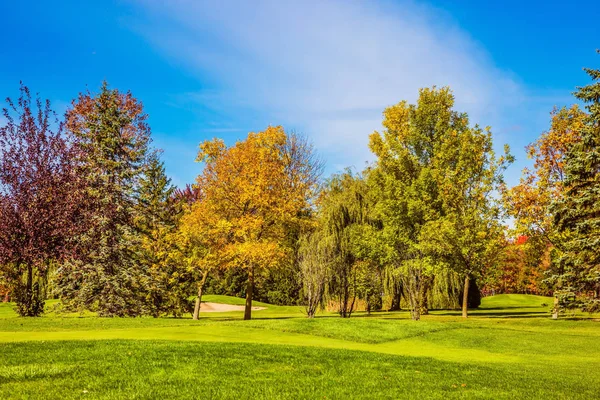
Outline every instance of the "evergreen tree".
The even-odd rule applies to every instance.
[[[178,256],[179,250],[174,235],[178,222],[184,210],[175,197],[175,188],[166,174],[164,165],[160,160],[159,153],[155,152],[150,157],[144,173],[140,179],[137,194],[137,201],[136,224],[142,235],[140,261],[149,279],[145,300],[148,313],[156,317],[166,314],[178,316],[191,311],[191,302],[187,299],[191,294],[190,290],[192,278],[182,267]]]
[[[123,93],[115,89],[110,89],[105,82],[96,96],[88,92],[80,95],[66,115],[66,126],[78,151],[78,174],[85,179],[87,208],[86,221],[88,228],[78,239],[79,248],[76,256],[58,270],[58,288],[64,305],[69,309],[86,309],[96,311],[103,316],[134,316],[144,313],[144,295],[149,280],[140,263],[139,253],[141,237],[136,227],[136,190],[147,161],[150,138],[150,129],[141,103],[129,93]]]
[[[156,152],[150,155],[148,162],[144,169],[144,173],[141,176],[137,190],[137,224],[141,231],[147,235],[160,228],[171,228],[175,226],[176,220],[172,198],[176,189],[171,183],[171,179],[166,176],[164,164],[160,159],[160,153]]]
[[[572,146],[566,157],[565,164],[565,178],[566,195],[555,206],[555,216],[554,221],[563,238],[557,265],[551,278],[559,304],[565,307],[578,307],[591,312],[600,310],[600,70],[585,69],[594,82],[577,90],[575,97],[587,104],[586,108],[589,113],[585,120],[579,136],[580,140]]]

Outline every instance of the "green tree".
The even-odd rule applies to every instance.
[[[451,131],[461,129],[463,122],[458,114],[452,111],[454,99],[449,89],[434,89],[421,89],[417,105],[409,105],[405,100],[384,110],[383,132],[374,132],[370,138],[370,150],[378,157],[369,175],[377,199],[376,214],[382,222],[381,239],[385,245],[385,254],[383,261],[393,279],[399,282],[407,298],[413,319],[418,320],[434,275],[436,263],[423,249],[419,240],[422,227],[429,221],[437,220],[441,214],[442,206],[439,196],[437,183],[432,168],[432,161],[435,156],[442,138]]]
[[[360,252],[366,245],[363,234],[371,222],[370,218],[371,208],[367,183],[362,175],[353,173],[349,169],[341,174],[334,175],[324,184],[319,201],[318,221],[321,239],[319,246],[328,246],[321,250],[313,248],[312,252],[324,251],[332,258],[329,262],[328,296],[334,299],[338,305],[338,312],[343,318],[350,317],[355,307],[356,300],[361,294],[361,284],[366,276],[365,263],[369,260],[368,255]]]
[[[594,82],[577,90],[575,97],[585,103],[588,114],[579,133],[580,140],[571,146],[566,156],[564,168],[565,178],[564,185],[566,189],[565,195],[554,206],[554,222],[558,230],[563,236],[556,265],[550,280],[554,286],[560,305],[564,307],[578,307],[591,312],[600,310],[600,102],[600,69],[585,69]]]
[[[508,158],[495,158],[489,130],[484,131],[477,126],[470,128],[467,114],[453,111],[454,97],[449,88],[436,89],[421,89],[416,106],[404,101],[384,110],[384,131],[371,134],[370,148],[378,158],[370,173],[371,184],[376,192],[378,217],[382,222],[381,236],[386,248],[385,263],[400,280],[411,310],[413,319],[418,320],[422,312],[427,310],[428,293],[434,285],[435,275],[448,276],[442,271],[450,269],[465,275],[465,292],[468,292],[469,277],[482,265],[499,228],[497,221],[498,209],[492,202],[492,194],[501,182],[501,171]]]
[[[78,175],[85,179],[87,208],[86,220],[87,230],[77,238],[78,252],[72,260],[59,268],[57,284],[62,301],[66,308],[81,310],[86,309],[96,311],[103,316],[136,316],[145,312],[145,295],[148,283],[148,277],[140,262],[141,237],[136,226],[136,189],[146,165],[150,140],[150,128],[141,103],[128,92],[124,93],[116,89],[111,89],[104,82],[98,94],[81,93],[67,113],[65,127],[71,136],[79,154],[77,162]]]
[[[175,188],[166,174],[159,152],[152,153],[137,186],[136,225],[141,234],[140,262],[148,278],[148,285],[146,295],[146,306],[150,314],[156,317],[163,314],[172,314],[179,317],[184,313],[190,311],[189,294],[189,275],[183,271],[175,254],[177,250],[177,244],[173,237],[184,210],[175,198]]]
[[[422,228],[421,239],[425,250],[441,260],[453,270],[463,276],[464,284],[462,306],[462,316],[467,318],[469,285],[487,265],[494,264],[501,251],[504,235],[504,227],[500,224],[501,212],[500,203],[494,198],[503,183],[502,173],[508,163],[512,161],[508,147],[505,147],[505,155],[496,158],[489,127],[484,130],[478,126],[470,127],[466,114],[461,114],[461,128],[448,132],[439,143],[439,150],[432,164],[433,174],[436,180],[442,206],[439,219],[428,221]]]

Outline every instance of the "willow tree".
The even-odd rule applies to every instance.
[[[338,304],[338,312],[343,318],[350,317],[353,311],[358,294],[360,279],[359,264],[367,259],[361,257],[357,250],[361,247],[361,229],[370,222],[370,204],[367,184],[361,175],[357,175],[348,170],[341,174],[333,175],[325,184],[319,198],[318,222],[323,241],[331,246],[330,252],[330,277],[328,287],[328,293]]]
[[[326,291],[330,276],[331,264],[334,259],[334,243],[331,242],[331,236],[327,235],[324,229],[319,229],[307,234],[300,238],[298,258],[300,273],[300,278],[302,282],[302,292],[307,318],[313,318],[319,308],[323,306]]]
[[[263,132],[249,133],[246,139],[228,147],[219,139],[201,143],[198,160],[205,163],[203,171],[196,181],[203,197],[202,202],[213,218],[214,231],[228,239],[219,251],[229,267],[242,266],[247,272],[246,305],[244,319],[251,319],[255,274],[263,269],[274,268],[293,255],[285,239],[290,225],[303,223],[315,192],[321,166],[310,143],[298,135],[285,133],[282,127],[269,127]]]

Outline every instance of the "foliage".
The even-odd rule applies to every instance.
[[[483,290],[487,293],[495,294],[506,293],[516,293],[550,295],[551,291],[545,280],[545,273],[550,267],[550,256],[552,245],[542,236],[520,236],[515,240],[507,240],[502,250],[500,258],[497,263],[486,267],[482,273]]]
[[[366,246],[364,231],[372,222],[370,218],[370,204],[368,187],[366,182],[361,175],[356,175],[347,169],[344,173],[333,176],[327,180],[322,190],[318,203],[319,207],[318,224],[322,243],[313,243],[313,245],[328,246],[321,250],[315,249],[311,251],[325,251],[330,257],[328,264],[329,269],[328,288],[327,295],[337,303],[340,315],[345,318],[350,317],[354,309],[355,302],[362,289],[363,295],[368,298],[364,281],[369,272],[365,271],[375,266],[368,261],[368,255],[362,251]]]
[[[589,115],[585,117],[583,124],[578,132],[579,140],[570,147],[566,154],[564,162],[564,178],[565,195],[557,200],[554,206],[554,222],[561,236],[561,245],[559,249],[559,259],[550,279],[557,291],[557,295],[563,307],[573,307],[578,306],[587,311],[600,311],[600,101],[600,70],[585,69],[594,82],[577,90],[575,97],[585,103]]]
[[[53,261],[63,260],[72,250],[72,239],[81,227],[78,214],[81,209],[79,200],[79,180],[73,168],[74,152],[64,137],[62,127],[50,107],[50,102],[37,99],[33,105],[29,89],[21,84],[19,101],[15,104],[7,98],[8,107],[2,110],[7,123],[0,128],[0,276],[11,291],[21,316],[38,316],[44,311],[45,285],[48,268]]]

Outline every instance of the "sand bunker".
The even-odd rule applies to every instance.
[[[234,305],[217,303],[209,302],[202,302],[200,312],[221,312],[240,311],[244,311],[245,307],[241,305]],[[254,307],[253,305],[252,310],[262,310],[266,307]]]

